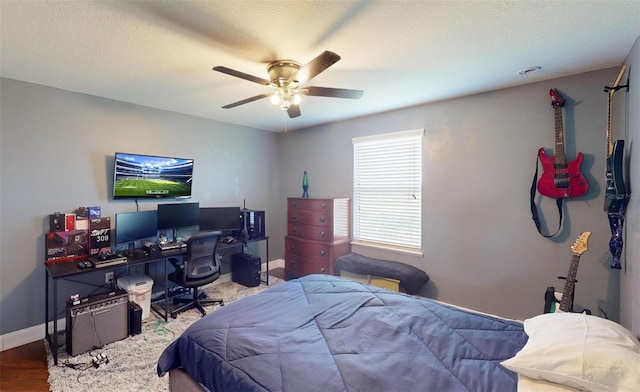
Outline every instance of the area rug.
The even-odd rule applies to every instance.
[[[142,333],[107,345],[102,348],[72,357],[66,353],[64,334],[58,334],[59,351],[58,364],[54,366],[52,354],[48,351],[48,365],[50,390],[55,392],[120,391],[168,391],[168,376],[158,377],[156,370],[156,363],[163,350],[184,331],[187,327],[200,318],[200,313],[195,310],[189,310],[166,322],[153,313],[143,322]],[[274,277],[270,277],[270,287],[263,284],[256,287],[249,288],[230,281],[213,285],[205,289],[209,298],[223,298],[226,305],[248,296],[256,294],[283,281]],[[109,363],[104,360],[96,368],[92,363],[92,356],[104,354]],[[207,313],[212,313],[221,307],[217,305],[206,306]]]

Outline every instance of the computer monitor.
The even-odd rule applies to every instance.
[[[142,211],[116,214],[115,233],[115,243],[120,244],[131,243],[149,238],[156,237],[158,228],[157,214],[157,210],[152,210],[148,211]]]
[[[192,203],[183,203],[159,204],[157,209],[158,219],[157,229],[162,230],[186,228],[199,226],[199,203],[196,202]]]
[[[205,207],[200,209],[200,220],[199,226],[201,231],[220,231],[232,234],[231,233],[242,230],[242,216],[240,211],[240,207]]]

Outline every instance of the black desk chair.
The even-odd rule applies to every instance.
[[[218,279],[220,275],[220,258],[216,250],[221,232],[211,232],[207,233],[200,233],[191,237],[187,240],[187,248],[186,255],[182,264],[175,258],[170,258],[169,260],[176,270],[168,276],[169,280],[183,287],[192,289],[194,295],[189,299],[175,299],[173,303],[187,303],[171,312],[171,317],[175,318],[178,313],[195,308],[199,310],[203,316],[206,314],[203,305],[208,304],[219,304],[224,307],[224,303],[222,299],[201,299],[198,288],[202,286],[210,283]]]

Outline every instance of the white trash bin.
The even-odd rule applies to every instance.
[[[153,280],[149,277],[143,274],[133,274],[118,278],[117,283],[118,287],[128,292],[129,296],[129,301],[137,303],[142,309],[142,319],[148,318],[150,314],[151,301],[151,297],[153,284]]]

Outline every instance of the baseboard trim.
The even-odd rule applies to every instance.
[[[0,352],[34,342],[40,340],[44,340],[45,334],[45,323],[2,335],[0,335]],[[269,261],[269,270],[277,268],[284,268],[284,259],[277,259],[275,260]],[[231,274],[229,273],[223,275],[215,282],[212,284],[217,284],[231,281]],[[64,331],[66,320],[64,318],[58,320],[58,331]],[[53,322],[50,322],[49,327],[49,331],[53,330]]]
[[[9,334],[0,335],[0,351],[4,351],[40,340],[44,340],[45,334],[45,323],[24,329],[8,333]],[[64,319],[58,319],[57,323],[58,331],[64,331],[66,320]],[[53,331],[53,322],[49,322],[49,331]]]
[[[269,261],[269,270],[271,270],[277,268],[284,268],[285,266],[285,260],[283,259],[277,259]]]

